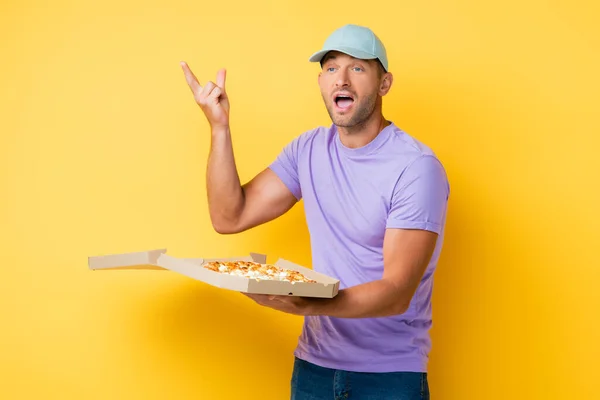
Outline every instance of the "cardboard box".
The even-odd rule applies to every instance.
[[[205,263],[212,261],[252,261],[264,264],[267,258],[265,254],[251,253],[247,256],[222,258],[177,258],[166,254],[166,249],[157,249],[148,251],[88,257],[88,267],[92,270],[152,269],[157,270],[170,270],[214,286],[234,291],[259,294],[267,294],[327,298],[332,298],[337,295],[339,288],[339,280],[333,278],[281,258],[273,265],[284,268],[295,270],[316,281],[315,283],[262,280],[225,274],[213,271],[203,267]]]

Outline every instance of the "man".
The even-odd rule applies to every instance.
[[[427,362],[430,348],[431,302],[433,275],[441,251],[449,188],[444,168],[431,150],[382,116],[382,99],[392,87],[393,75],[389,72],[386,50],[378,37],[367,27],[347,25],[335,30],[310,60],[322,64],[318,80],[324,102],[333,124],[306,132],[295,138],[268,167],[247,183],[241,185],[235,165],[229,126],[229,101],[225,86],[225,70],[218,71],[216,81],[201,86],[186,64],[182,63],[187,82],[210,124],[212,137],[207,169],[207,186],[210,216],[215,230],[224,234],[242,232],[281,216],[302,198],[310,234],[314,270],[340,279],[340,292],[334,299],[312,299],[288,296],[248,295],[259,304],[285,312],[304,316],[304,327],[297,346],[292,381],[292,399],[428,399]]]

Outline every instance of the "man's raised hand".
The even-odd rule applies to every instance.
[[[210,81],[204,86],[200,85],[197,79],[189,67],[186,62],[180,62],[187,82],[194,96],[195,101],[200,107],[204,113],[212,129],[219,128],[229,128],[229,113],[230,107],[225,87],[226,74],[226,70],[222,69],[218,71],[216,79],[216,84]]]

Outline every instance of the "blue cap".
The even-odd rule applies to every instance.
[[[384,45],[371,29],[359,25],[348,24],[334,31],[326,40],[321,50],[313,54],[309,59],[310,62],[320,62],[324,55],[330,51],[338,51],[359,59],[378,59],[383,66],[386,72],[388,71],[388,63],[386,51]]]

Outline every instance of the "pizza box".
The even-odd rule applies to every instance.
[[[295,270],[318,282],[315,283],[279,281],[250,278],[225,274],[213,271],[203,267],[205,263],[212,261],[251,261],[266,264],[267,255],[255,253],[240,257],[212,258],[179,258],[168,255],[166,249],[155,249],[155,250],[116,254],[101,255],[88,257],[88,266],[90,270],[98,271],[103,270],[131,270],[135,269],[150,270],[169,270],[220,288],[241,292],[259,294],[287,295],[294,296],[328,298],[332,298],[337,295],[339,288],[339,280],[333,278],[284,259],[280,259],[272,265],[284,268]]]

